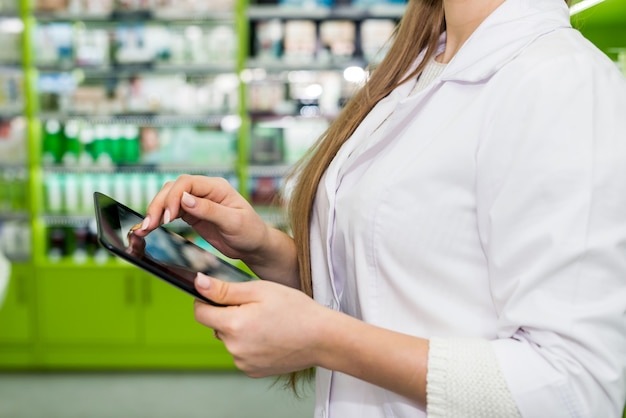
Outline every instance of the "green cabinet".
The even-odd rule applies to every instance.
[[[165,282],[145,273],[140,273],[140,282],[142,297],[142,344],[145,352],[151,357],[144,357],[140,364],[156,367],[206,369],[233,369],[234,365],[232,358],[225,348],[222,342],[214,338],[212,330],[196,322],[194,318],[193,298]]]
[[[183,5],[174,1],[161,2],[158,9],[145,9],[143,3],[130,11],[117,1],[92,10],[95,4],[71,4],[41,0],[15,0],[16,6],[10,17],[21,20],[21,32],[15,35],[16,64],[0,74],[0,82],[19,84],[20,99],[0,101],[0,117],[19,116],[15,129],[22,128],[20,161],[2,147],[0,164],[0,251],[15,239],[4,239],[2,218],[18,212],[28,230],[32,250],[23,266],[15,268],[6,302],[0,313],[0,368],[231,368],[232,359],[210,330],[196,323],[193,317],[193,298],[118,260],[101,258],[93,226],[92,192],[102,191],[142,211],[163,183],[183,173],[223,176],[239,188],[245,178],[241,159],[241,90],[239,79],[246,37],[240,36],[246,23],[242,10],[245,0]],[[28,197],[20,200],[8,193],[15,189]]]
[[[88,264],[84,266],[72,265],[68,262],[53,263],[40,267],[37,279],[37,322],[36,363],[37,367],[72,369],[116,369],[139,368],[161,369],[165,368],[226,369],[233,367],[233,362],[222,343],[214,338],[211,330],[197,323],[193,316],[193,298],[168,284],[126,263],[111,261],[104,265]]]
[[[139,324],[138,281],[133,271],[123,267],[64,267],[51,264],[39,270],[37,290],[38,294],[38,319],[39,337],[42,344],[80,344],[84,345],[95,344],[113,345],[118,344],[131,344],[136,342]]]
[[[209,346],[218,346],[222,344],[213,337],[213,332],[195,321],[193,307],[194,299],[167,283],[147,274],[142,274],[140,282],[142,288],[143,306],[142,310],[144,326],[143,338],[146,345],[162,346],[199,344]]]

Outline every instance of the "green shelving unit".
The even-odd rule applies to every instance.
[[[239,100],[244,97],[237,75],[243,67],[242,39],[238,38],[231,59],[216,63],[172,64],[167,62],[123,64],[110,61],[105,65],[84,65],[77,60],[76,51],[61,65],[41,64],[35,53],[42,26],[65,28],[74,36],[82,30],[107,28],[109,35],[117,36],[127,28],[151,27],[154,32],[180,37],[180,31],[189,30],[189,36],[206,36],[205,30],[242,31],[244,2],[237,1],[230,10],[200,14],[158,15],[152,11],[125,11],[111,10],[99,15],[37,9],[29,0],[22,0],[14,16],[22,21],[20,72],[23,76],[24,109],[15,113],[24,118],[28,157],[19,167],[28,174],[27,199],[19,213],[0,213],[0,219],[20,217],[27,226],[32,244],[28,256],[13,258],[12,275],[6,299],[0,311],[0,369],[52,370],[91,369],[233,369],[233,363],[222,344],[213,337],[212,332],[196,323],[193,317],[193,299],[130,265],[110,257],[103,258],[93,243],[93,208],[74,209],[69,203],[84,202],[83,198],[69,198],[67,188],[50,189],[50,178],[72,182],[85,194],[90,194],[110,179],[150,178],[153,193],[161,187],[158,181],[184,172],[227,176],[239,187],[245,180],[245,161],[237,156],[246,149],[241,128],[230,129],[233,159],[224,165],[213,159],[205,167],[174,163],[162,164],[158,160],[120,163],[114,160],[104,164],[77,165],[48,159],[46,123],[52,120],[62,126],[75,123],[82,128],[93,126],[132,126],[147,130],[170,130],[198,143],[193,131],[218,135],[224,120],[235,121],[244,114],[239,103],[230,103],[226,112],[177,113],[169,111],[76,112],[70,95],[55,97],[53,102],[65,103],[65,108],[48,109],[50,97],[41,96],[46,77],[58,75],[61,82],[74,81],[77,91],[85,84],[87,90],[108,83],[129,84],[128,80],[143,77],[147,83],[150,77],[167,82],[174,78],[186,89],[208,89],[217,77],[231,82],[231,91],[223,93]],[[86,179],[92,180],[93,191],[80,182]],[[171,149],[189,146],[182,141]],[[77,40],[73,38],[69,46],[75,49]],[[56,137],[67,142],[72,138]],[[51,200],[63,202],[52,205]]]
[[[151,369],[233,369],[233,362],[221,343],[193,319],[192,298],[119,260],[101,256],[93,242],[93,211],[90,205],[90,191],[133,191],[120,198],[141,212],[162,181],[182,173],[224,176],[270,221],[284,227],[283,213],[267,204],[278,194],[283,180],[294,162],[327,126],[359,80],[349,81],[344,76],[345,69],[362,70],[376,58],[365,34],[374,28],[382,39],[402,16],[404,5],[364,8],[352,7],[348,1],[338,1],[336,7],[301,10],[272,4],[235,0],[227,10],[165,13],[153,10],[111,10],[92,13],[54,8],[55,0],[45,0],[46,10],[37,7],[36,0],[20,0],[13,12],[0,9],[0,17],[21,21],[20,62],[0,63],[0,75],[19,73],[22,108],[3,109],[0,99],[0,122],[13,118],[22,121],[27,158],[17,164],[0,161],[0,181],[7,171],[20,173],[21,183],[11,183],[17,199],[0,194],[0,231],[10,223],[26,247],[12,254],[13,270],[6,300],[0,310],[0,370]],[[235,35],[234,50],[229,59],[193,59],[194,50],[182,53],[164,49],[142,62],[126,62],[120,57],[124,36],[150,28],[153,37],[192,40],[205,39],[207,30],[218,28]],[[576,26],[615,60],[626,47],[626,12],[622,2],[608,1],[574,18]],[[177,94],[173,86],[159,106],[115,101],[124,93],[160,83],[174,83],[191,96],[204,98],[197,112],[177,113],[171,103]],[[190,155],[207,157],[192,164],[184,158],[166,163],[146,152],[155,136],[171,146],[160,157],[171,157],[194,144],[204,148]],[[64,158],[55,141],[62,141],[76,156],[88,151],[94,160],[85,166]],[[119,138],[137,141],[135,128],[139,130],[143,154],[119,154]],[[315,39],[308,39],[304,52],[289,47],[295,29],[309,31]],[[43,40],[67,41],[64,47],[54,51],[38,44]],[[107,106],[90,111],[89,96],[107,99]],[[56,122],[58,127],[79,126],[79,137],[53,130]],[[98,54],[96,46],[107,39],[112,45],[107,54]],[[354,43],[352,50],[331,41],[346,40]],[[110,151],[111,158],[103,164],[96,157]],[[215,86],[231,86],[228,92],[215,93]],[[83,193],[81,198],[67,193],[73,187]],[[78,59],[77,51],[82,44],[86,59]],[[213,158],[222,153],[233,158]],[[205,146],[211,134],[215,142]],[[103,133],[102,127],[117,127]],[[232,149],[224,145],[232,139]],[[137,200],[138,190],[145,194]]]

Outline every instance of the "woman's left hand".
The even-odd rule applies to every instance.
[[[222,307],[210,305],[200,301],[195,302],[195,317],[201,323],[213,329],[234,358],[235,365],[250,377],[261,377],[283,374],[316,366],[344,373],[413,399],[422,405],[426,405],[426,379],[429,344],[428,340],[378,327],[321,305],[298,290],[274,282],[258,280],[244,283],[229,283],[198,274],[195,281],[196,289],[210,300],[228,306]]]
[[[195,284],[198,291],[210,300],[228,306],[222,307],[213,306],[197,300],[194,305],[196,321],[214,330],[216,335],[224,344],[233,357],[236,366],[250,377],[261,377],[287,373],[308,368],[316,364],[316,353],[324,327],[324,319],[330,310],[317,303],[300,291],[272,282],[259,280],[243,283],[229,283],[198,274]]]

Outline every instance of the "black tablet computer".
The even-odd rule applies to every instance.
[[[195,289],[194,281],[198,272],[222,280],[232,282],[243,282],[257,279],[255,277],[240,269],[171,230],[160,226],[144,237],[139,237],[131,232],[131,228],[144,220],[143,216],[117,201],[99,192],[95,192],[94,196],[98,241],[102,246],[115,255],[147,271],[197,298],[210,304],[218,305],[203,296]]]

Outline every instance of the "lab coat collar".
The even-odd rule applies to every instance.
[[[569,10],[564,0],[507,0],[482,22],[453,58],[442,75],[442,81],[479,82],[490,77],[502,67],[517,56],[535,39],[560,28],[571,28]]]

